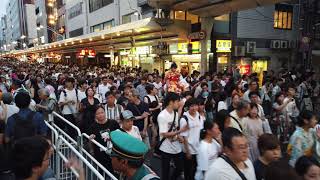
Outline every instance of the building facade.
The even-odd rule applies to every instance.
[[[0,51],[2,52],[6,51],[7,47],[6,42],[6,27],[7,29],[6,25],[7,27],[6,20],[6,15],[5,15],[1,17],[0,22],[0,44],[1,48]]]
[[[35,6],[33,0],[10,0],[6,6],[6,28],[5,32],[6,36],[6,40],[8,49],[17,49],[25,48],[33,44],[33,39],[37,38],[36,25]]]
[[[146,16],[141,17],[141,8],[139,8],[136,0],[66,0],[65,5],[66,16],[65,20],[66,28],[66,37],[70,38],[87,34],[94,32],[98,32],[102,30],[109,29],[112,27],[138,20]]]

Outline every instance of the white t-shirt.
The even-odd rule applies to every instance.
[[[84,98],[85,100],[86,96],[85,91],[78,90],[78,98],[80,103]]]
[[[98,95],[99,93],[102,99],[102,103],[106,103],[106,99],[105,94],[111,89],[109,88],[113,85],[107,84],[108,85],[100,84],[97,89]]]
[[[130,131],[126,131],[128,134],[142,141],[142,136],[141,138],[140,132],[137,126],[132,126],[132,127]]]
[[[19,112],[19,108],[15,105],[11,105],[5,104],[5,105],[7,108],[7,116],[5,120],[5,123],[7,123],[7,119],[14,114]],[[0,106],[0,112],[4,111],[3,110],[2,106]]]
[[[293,101],[287,97],[284,99],[284,103],[287,103],[285,102],[290,101],[285,108],[286,113],[288,116],[297,117],[299,114],[299,108],[298,110],[297,105],[295,99]]]
[[[160,81],[159,83],[153,82],[153,84],[157,90],[160,90],[162,87],[162,83]]]
[[[146,95],[149,97],[149,99],[147,98],[148,97],[144,97],[144,102],[148,104],[150,103],[154,101],[158,101],[156,100],[160,98],[156,98],[156,96]],[[150,102],[149,101],[150,98],[150,100]]]
[[[77,113],[78,111],[77,106],[77,102],[79,102],[78,98],[77,100],[76,90],[74,89],[70,91],[71,90],[65,89],[66,95],[66,97],[64,92],[61,92],[60,96],[59,103],[61,102],[65,102],[70,100],[75,102],[75,104],[67,104],[63,106],[62,113],[63,114],[65,115]]]
[[[236,110],[235,110],[230,113],[231,119],[230,117],[231,123],[231,127],[235,128],[242,132],[243,130],[242,131],[243,125],[243,118],[241,118],[237,115]],[[236,123],[238,122],[234,119],[237,119],[239,123]],[[241,124],[241,128],[240,126]]]
[[[209,169],[205,175],[205,180],[241,180],[241,178],[238,174],[233,168],[232,166],[227,163],[224,159],[220,158],[217,158],[213,163],[209,168]],[[247,179],[248,180],[256,180],[256,178],[254,168],[252,163],[249,159],[244,162],[246,166],[246,168],[244,169],[240,169],[240,171],[244,174]]]
[[[197,164],[198,164],[196,173],[195,178],[197,180],[203,180],[203,171],[207,171],[212,163],[217,159],[219,154],[221,151],[221,146],[214,138],[211,143],[209,143],[203,140],[200,143],[200,144],[197,157]]]
[[[198,150],[200,142],[200,132],[203,127],[203,122],[198,112],[196,113],[195,117],[193,117],[188,113],[190,112],[185,112],[184,115],[188,118],[188,122],[189,130],[182,133],[180,135],[184,137],[187,137],[188,144],[190,153],[194,155],[197,154],[198,154]],[[182,117],[180,121],[180,126],[181,128],[187,125],[187,123],[186,119]],[[184,152],[186,152],[184,145],[182,145],[183,151]]]
[[[174,123],[174,127],[173,127],[172,131],[174,131],[177,129],[179,121],[178,113],[176,111],[176,116],[174,120],[174,113],[169,113],[165,108],[164,110],[160,112],[157,119],[159,127],[160,141],[163,137],[160,135],[163,133],[167,133],[169,130],[172,124],[173,123]],[[180,142],[176,139],[170,139],[166,138],[160,147],[160,150],[166,153],[173,154],[177,154],[181,152],[182,150]]]

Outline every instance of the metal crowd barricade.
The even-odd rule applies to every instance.
[[[100,163],[84,148],[83,140],[89,141],[104,151],[109,153],[109,150],[105,147],[96,141],[92,139],[91,140],[87,134],[82,134],[79,128],[57,113],[53,111],[53,113],[49,115],[49,121],[45,123],[51,131],[51,136],[53,147],[55,151],[51,161],[51,167],[54,171],[58,179],[66,180],[70,180],[77,179],[78,175],[74,169],[66,169],[64,165],[68,160],[68,158],[73,157],[76,150],[76,156],[80,161],[84,168],[85,172],[85,180],[97,180],[101,178],[108,180],[117,180],[117,178],[111,173]],[[54,123],[54,116],[60,119],[71,127],[77,131],[77,138],[76,140],[71,137],[63,130]],[[88,162],[90,166],[86,165]],[[84,163],[83,159],[86,161]]]
[[[105,179],[93,165],[91,165],[89,161],[87,161],[77,149],[62,136],[59,136],[57,144],[57,153],[59,157],[59,166],[61,167],[58,175],[57,179],[62,180],[70,180],[77,179],[79,178],[79,174],[72,166],[69,170],[69,168],[65,168],[64,164],[68,162],[68,159],[73,158],[74,158],[78,159],[81,163],[84,170],[85,178],[87,180],[105,180]]]
[[[81,149],[83,157],[89,161],[91,165],[93,165],[102,175],[106,180],[117,180],[117,178],[111,173],[92,156],[88,151],[83,148]],[[96,146],[102,151],[106,152],[106,154],[109,154],[110,152],[110,150],[99,143],[95,140],[90,138],[88,134],[83,133],[82,136],[82,137],[86,139],[86,141],[93,143]],[[82,142],[85,142],[83,139]],[[89,177],[85,178],[88,179],[88,178]]]
[[[56,112],[53,111],[51,115],[49,117],[49,122],[53,122],[52,124],[54,128],[58,131],[59,135],[61,135],[67,140],[71,143],[75,144],[73,145],[79,146],[76,148],[80,148],[82,145],[81,131],[80,130],[77,126],[72,123]],[[65,123],[72,128],[77,132],[77,136],[75,141],[72,137],[71,137],[63,130],[54,123],[54,117],[56,117],[63,121]]]
[[[50,162],[50,168],[52,168],[52,169],[54,173],[54,174],[58,174],[59,169],[58,165],[59,165],[58,161],[58,157],[56,151],[57,153],[57,146],[56,146],[58,139],[59,134],[58,133],[53,127],[53,126],[49,125],[51,124],[45,121],[46,124],[49,129],[50,129],[51,139],[52,149],[53,147],[54,153],[52,155]]]

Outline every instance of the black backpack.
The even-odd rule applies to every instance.
[[[31,137],[36,135],[37,133],[36,125],[33,123],[33,119],[35,114],[36,113],[32,111],[27,115],[26,119],[22,119],[17,113],[12,116],[14,118],[13,133],[13,138],[12,136],[13,141],[26,137]]]

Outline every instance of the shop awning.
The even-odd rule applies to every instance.
[[[153,17],[145,19],[122,25],[114,27],[110,29],[92,33],[47,44],[27,49],[27,50],[12,51],[10,54],[18,55],[28,53],[39,53],[54,52],[59,51],[59,53],[63,53],[74,52],[78,49],[85,48],[93,48],[97,51],[104,51],[109,52],[111,47],[115,50],[123,48],[129,48],[137,46],[155,45],[161,42],[179,42],[187,40],[187,36],[190,31],[190,22],[188,21],[175,20],[172,24],[164,27],[159,25]]]
[[[260,6],[264,6],[273,4],[288,1],[286,0],[176,0],[174,4],[174,9],[177,10],[188,11],[193,14],[199,15],[201,17],[206,17],[217,16],[243,10],[255,8]]]

